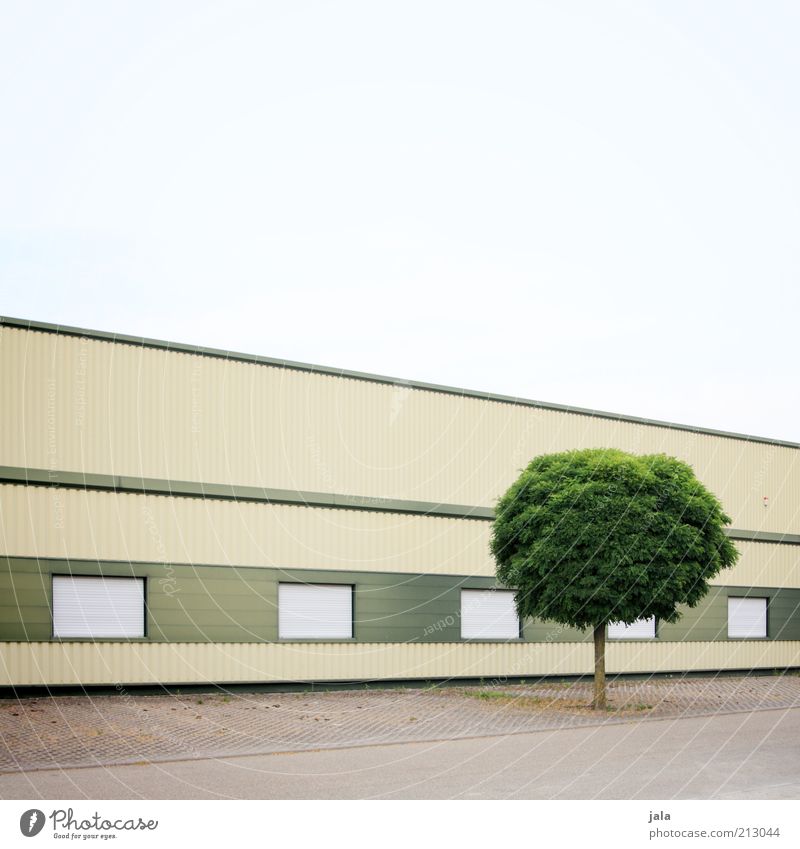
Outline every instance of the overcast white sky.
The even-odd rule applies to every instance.
[[[800,4],[793,2],[371,2],[4,3],[0,31],[0,314],[176,340],[800,441],[797,367],[800,248]]]

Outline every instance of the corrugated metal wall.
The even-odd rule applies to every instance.
[[[590,643],[462,644],[305,644],[101,643],[0,643],[0,686],[69,685],[163,684],[349,680],[404,679],[585,674],[591,672],[593,647]],[[616,643],[608,646],[608,672],[631,672],[799,667],[800,663],[800,642],[744,641],[705,643]]]
[[[742,541],[736,541],[736,545],[741,553],[740,561],[731,569],[723,571],[718,578],[709,583],[715,584],[746,587],[750,586],[795,588],[800,587],[800,546]]]
[[[9,485],[0,485],[0,554],[61,558],[210,564],[332,570],[425,573],[493,576],[496,568],[488,548],[491,523],[484,521],[283,505]],[[734,568],[724,571],[713,583],[730,586],[800,587],[800,546],[737,541],[742,557]]]
[[[800,533],[800,451],[792,448],[415,389],[89,339],[0,327],[0,380],[5,398],[0,410],[0,465],[349,494],[358,496],[491,506],[532,456],[570,448],[613,446],[638,453],[665,452],[683,458],[721,499],[738,529]],[[0,553],[17,556],[353,571],[493,576],[488,522],[349,510],[7,485],[0,486]],[[585,673],[591,670],[591,643],[546,642],[504,644],[423,643],[295,644],[257,643],[0,643],[0,685],[231,682],[471,677]],[[800,665],[800,641],[707,641],[611,643],[607,652],[610,672],[765,668]],[[743,558],[715,582],[725,586],[800,588],[800,546],[737,542]]]
[[[0,484],[0,553],[24,556],[258,566],[278,566],[282,568],[333,569],[425,573],[493,575],[495,567],[488,550],[489,522],[482,521],[297,506],[116,493]]]
[[[375,383],[94,340],[2,327],[0,366],[5,401],[0,410],[0,464],[160,478],[166,478],[491,506],[530,458],[538,454],[576,447],[613,446],[639,453],[663,451],[685,459],[722,500],[736,527],[783,532],[800,532],[800,452],[792,448],[539,409]],[[762,496],[769,495],[770,507],[763,508]]]

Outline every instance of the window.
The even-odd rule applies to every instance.
[[[52,583],[53,599],[53,636],[59,638],[141,638],[145,636],[145,602],[144,579],[115,577],[73,576],[53,576]]]
[[[607,634],[610,639],[646,639],[655,638],[656,634],[656,621],[654,617],[643,619],[639,619],[629,625],[619,622],[613,622],[608,624]]]
[[[520,622],[515,608],[513,591],[493,590],[461,590],[461,639],[494,639],[499,640],[520,638]]]
[[[767,598],[760,598],[728,597],[728,638],[767,638]]]
[[[295,639],[350,639],[353,635],[353,624],[352,605],[353,587],[349,585],[313,584],[302,584],[280,583],[279,588],[278,604],[279,610],[279,638],[288,640]]]

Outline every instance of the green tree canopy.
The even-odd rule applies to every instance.
[[[638,619],[653,617],[672,623],[679,618],[678,605],[695,606],[708,590],[707,581],[737,561],[738,551],[722,530],[730,521],[718,499],[698,480],[688,464],[663,454],[638,456],[613,449],[588,449],[541,456],[533,460],[497,504],[491,544],[500,582],[515,590],[519,616],[550,620],[580,629],[595,628],[596,651],[600,628],[615,620],[629,624]]]

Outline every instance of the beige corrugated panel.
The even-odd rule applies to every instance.
[[[0,367],[4,402],[0,411],[0,464],[158,478],[214,482],[463,504],[492,505],[530,458],[538,454],[579,447],[614,446],[639,453],[666,452],[688,461],[708,486],[721,498],[736,527],[779,532],[800,532],[800,452],[796,449],[427,391],[115,343],[2,327]]]
[[[524,676],[581,674],[591,672],[592,646],[588,643],[446,644],[266,644],[31,643],[0,643],[0,685],[141,684],[152,683],[304,681]],[[636,643],[608,646],[608,672],[627,672],[771,668],[800,666],[800,642],[744,641],[696,643]]]
[[[0,643],[0,685],[67,684],[165,683],[263,681],[360,680],[365,679],[544,674],[576,674],[588,668],[591,647],[585,644],[278,644],[222,644],[206,643],[156,644],[138,643]]]
[[[733,569],[724,570],[710,583],[719,585],[785,588],[800,588],[800,546],[742,541],[736,541],[736,545],[741,554],[739,561]]]
[[[489,522],[481,521],[324,508],[130,494],[0,484],[0,553],[19,556],[58,557],[117,560],[397,572],[492,575],[495,568],[488,549]]]
[[[609,646],[607,659],[609,672],[625,672],[735,669],[800,667],[800,641],[741,640],[737,641],[683,642],[625,643],[615,643]]]
[[[135,561],[354,570],[492,576],[496,567],[488,549],[491,523],[483,521],[335,509],[115,493],[0,484],[0,553],[9,555]],[[720,585],[800,588],[800,546],[736,541],[742,555],[735,568],[723,571],[712,583]]]

